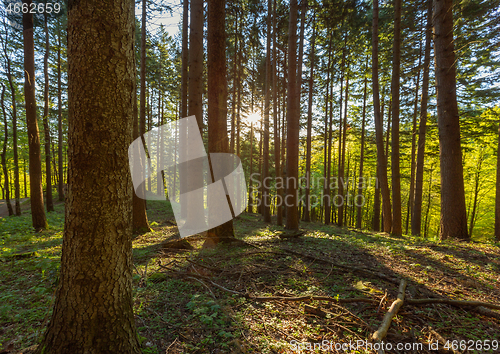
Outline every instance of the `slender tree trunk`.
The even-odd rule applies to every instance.
[[[252,178],[253,170],[253,139],[254,141],[253,134],[254,131],[253,126],[253,122],[251,123],[250,140],[250,166],[249,170],[250,170],[249,188],[248,193],[249,193],[248,202],[248,206],[247,210],[249,213],[253,213],[253,186],[252,182],[253,182]]]
[[[339,155],[340,164],[341,168],[339,170],[339,193],[342,197],[342,202],[338,209],[339,214],[338,217],[338,226],[345,226],[346,210],[345,203],[346,205],[344,185],[346,183],[345,176],[345,158],[346,150],[347,128],[347,110],[349,90],[349,65],[347,65],[346,76],[346,85],[344,107],[344,116],[342,126],[342,152],[340,157]]]
[[[51,319],[43,339],[35,353],[80,354],[86,353],[135,354],[140,353],[135,327],[132,300],[132,230],[131,226],[132,186],[128,160],[128,148],[132,140],[133,103],[135,74],[134,57],[134,2],[122,0],[110,0],[105,2],[89,1],[78,1],[69,6],[68,17],[68,34],[69,158],[68,193],[61,264],[60,278]],[[109,48],[115,48],[110,56],[102,56],[103,51],[109,52]],[[105,154],[102,148],[103,141],[107,144]],[[98,31],[105,27],[108,31]]]
[[[419,236],[421,232],[422,202],[423,184],[424,161],[426,132],[428,95],[429,81],[430,59],[430,55],[432,35],[432,0],[427,0],[427,13],[426,36],[426,40],[424,52],[424,56],[422,90],[420,113],[419,134],[417,148],[417,154],[415,180],[415,189],[412,213],[412,222],[411,231],[413,236]]]
[[[33,14],[24,12],[23,17],[24,60],[24,68],[25,80],[24,87],[26,106],[26,117],[28,137],[29,158],[30,187],[31,191],[30,196],[32,219],[34,229],[38,231],[48,227],[44,208],[41,161],[40,142],[37,118],[35,91],[35,74],[34,51],[33,24]],[[25,0],[22,4],[26,3],[30,9],[31,0]]]
[[[399,107],[400,103],[399,96],[400,73],[401,19],[401,0],[395,0],[395,16],[394,29],[393,52],[393,66],[391,90],[392,92],[392,143],[391,156],[392,178],[392,197],[393,201],[392,218],[392,226],[391,233],[396,236],[402,236],[402,215],[401,192],[400,158],[399,121]]]
[[[61,70],[61,49],[62,45],[61,40],[61,25],[58,17],[58,32],[57,67],[57,81],[58,103],[58,197],[59,201],[65,201],[64,190],[63,163],[63,136],[62,113],[62,93]]]
[[[309,81],[308,104],[307,132],[306,160],[306,176],[307,182],[305,192],[305,207],[304,216],[303,220],[307,222],[311,222],[310,209],[310,185],[311,165],[312,143],[312,110],[313,100],[314,78],[315,52],[316,31],[316,27],[315,22],[316,22],[315,15],[313,15],[313,31],[311,40],[310,59],[310,74]]]
[[[472,235],[476,219],[476,215],[479,201],[478,201],[481,183],[481,175],[482,165],[485,159],[484,150],[481,150],[479,154],[476,166],[476,170],[474,174],[474,194],[472,206],[472,211],[470,215],[469,232],[468,230],[469,234],[472,238]]]
[[[410,217],[412,213],[414,194],[415,177],[416,155],[416,132],[417,120],[418,98],[419,89],[420,81],[420,71],[421,61],[422,47],[420,44],[419,57],[419,61],[417,77],[416,82],[415,92],[414,109],[412,120],[412,129],[411,152],[410,181],[410,188],[408,201],[407,206],[406,224],[405,228],[406,228],[405,234],[408,234],[409,227],[410,221]]]
[[[2,91],[0,99],[0,103],[2,110],[3,117],[4,123],[4,140],[1,157],[1,161],[4,177],[4,185],[6,205],[7,205],[9,216],[14,214],[13,208],[10,200],[9,181],[9,177],[7,168],[6,157],[6,150],[8,142],[8,126],[7,117],[5,109],[4,99],[5,91],[5,87],[2,83]]]
[[[287,192],[285,198],[285,202],[287,206],[287,210],[286,229],[293,230],[298,230],[299,226],[297,191],[298,193],[298,164],[300,119],[298,93],[296,80],[297,76],[297,17],[297,0],[290,0],[290,7],[288,57],[288,82],[287,86],[288,90],[287,115],[287,158],[286,162],[287,174]]]
[[[326,90],[325,109],[324,148],[324,177],[325,179],[323,193],[324,217],[324,224],[330,224],[331,193],[330,188],[331,154],[331,143],[332,139],[331,126],[331,114],[329,114],[330,90],[331,46],[332,41],[330,36],[330,41],[328,55],[327,75],[326,84]]]
[[[262,175],[263,187],[262,189],[263,193],[263,197],[262,201],[263,205],[263,216],[264,222],[271,222],[270,208],[269,187],[269,122],[270,100],[271,59],[271,43],[272,39],[271,28],[271,24],[272,0],[267,1],[268,6],[267,13],[267,27],[266,34],[267,38],[266,47],[266,59],[265,63],[266,67],[265,72],[265,84],[264,93],[265,97],[264,106],[264,125],[263,158],[263,171]]]
[[[233,76],[232,99],[232,103],[231,107],[232,111],[231,122],[231,131],[230,148],[230,152],[233,153],[235,152],[236,128],[236,98],[237,92],[236,90],[238,85],[237,80],[237,73],[238,67],[237,69],[238,53],[238,6],[235,6],[235,22],[234,47],[235,49],[233,61]]]
[[[378,15],[379,11],[378,6],[378,0],[373,0],[373,16],[372,39],[372,69],[374,113],[376,136],[377,150],[378,170],[377,174],[381,188],[383,213],[384,217],[384,232],[390,232],[392,223],[391,216],[391,209],[390,194],[388,185],[387,170],[387,158],[384,152],[383,143],[383,135],[382,118],[380,114],[379,88],[378,75]]]
[[[360,157],[360,161],[358,183],[358,190],[356,198],[355,196],[357,211],[356,226],[357,230],[362,228],[362,203],[364,202],[364,198],[358,199],[362,195],[363,191],[363,186],[366,185],[364,181],[363,171],[364,163],[364,156],[365,134],[366,103],[367,95],[367,76],[365,73],[364,83],[363,100],[362,123],[361,136]]]
[[[207,55],[208,63],[208,145],[209,153],[229,153],[229,142],[227,134],[227,106],[226,53],[225,12],[225,0],[208,0],[208,32],[207,45],[208,51]],[[231,220],[212,229],[207,232],[207,242],[213,244],[217,244],[221,238],[234,238],[233,221]]]
[[[47,18],[46,12],[44,16],[45,38],[44,70],[45,87],[44,88],[44,113],[43,118],[44,132],[45,142],[44,140],[45,156],[46,178],[46,204],[47,212],[54,211],[52,193],[52,183],[51,162],[50,139],[50,131],[48,115],[49,113],[49,85],[48,62],[49,52],[50,48],[49,43],[49,36]]]
[[[15,210],[15,216],[21,216],[20,199],[20,191],[19,168],[18,146],[17,131],[17,107],[16,92],[14,80],[12,76],[11,67],[11,60],[8,54],[7,46],[9,38],[9,34],[6,29],[3,49],[5,58],[6,68],[6,74],[10,89],[11,93],[12,108],[13,150],[14,176],[14,188]]]
[[[441,222],[440,239],[454,238],[467,241],[471,238],[467,231],[467,222],[465,201],[459,117],[456,94],[456,72],[453,39],[453,0],[434,0],[434,33],[437,94],[437,105],[440,151],[441,183]]]
[[[278,84],[278,80],[277,67],[278,65],[276,31],[276,0],[273,1],[272,22],[273,33],[272,74],[273,86],[272,90],[273,98],[273,112],[274,134],[274,149],[275,167],[276,181],[280,181],[282,177],[281,168],[281,142],[279,122],[280,118],[279,115]],[[276,222],[278,226],[283,226],[283,190],[279,184],[276,188],[277,201],[276,210],[277,217]]]
[[[500,243],[500,122],[499,124],[498,132],[497,155],[497,159],[496,182],[496,186],[495,207],[495,240]]]

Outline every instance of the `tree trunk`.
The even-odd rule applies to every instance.
[[[330,224],[331,193],[330,189],[331,159],[331,146],[332,142],[331,121],[331,115],[328,110],[330,99],[330,89],[331,55],[331,45],[332,41],[330,35],[330,41],[328,55],[327,74],[326,85],[325,114],[324,143],[324,177],[325,179],[323,193],[324,217],[324,224]]]
[[[249,194],[248,199],[248,206],[247,210],[249,213],[253,213],[253,187],[252,183],[253,181],[252,177],[253,173],[253,142],[254,138],[253,137],[253,133],[254,129],[253,128],[253,122],[251,123],[250,140],[250,169],[249,167],[250,173],[248,193]]]
[[[264,93],[265,97],[264,106],[264,117],[263,163],[263,169],[262,178],[263,184],[262,188],[263,196],[262,200],[263,206],[263,222],[271,222],[269,190],[269,120],[270,102],[270,90],[271,68],[271,43],[272,39],[271,28],[271,24],[272,0],[268,0],[267,23],[267,28],[266,33],[267,41],[266,45],[265,74]]]
[[[34,51],[33,24],[33,14],[24,12],[23,17],[24,60],[24,76],[25,78],[24,87],[26,107],[26,117],[28,138],[29,156],[30,190],[30,197],[33,228],[38,231],[48,227],[44,208],[41,161],[40,142],[37,118],[35,91],[35,74]],[[29,9],[32,0],[26,0],[22,2],[27,4]]]
[[[229,153],[229,140],[227,134],[227,106],[226,53],[225,10],[225,0],[208,0],[208,32],[207,45],[208,51],[207,55],[208,65],[208,147],[209,153]],[[230,221],[211,229],[207,233],[207,242],[213,244],[217,244],[221,238],[234,238],[233,220]]]
[[[497,159],[496,182],[496,186],[495,207],[495,239],[498,243],[500,240],[500,122],[499,125],[498,132],[497,155]]]
[[[416,170],[415,177],[415,190],[413,204],[412,215],[411,232],[413,236],[419,236],[421,232],[422,202],[423,188],[423,177],[426,131],[428,95],[429,83],[430,55],[432,35],[432,0],[427,0],[427,13],[426,36],[426,40],[424,52],[424,58],[421,106],[420,113],[419,134],[417,148]]]
[[[15,216],[21,216],[20,199],[20,192],[19,169],[18,144],[17,133],[17,107],[16,92],[14,80],[12,76],[11,67],[11,62],[7,47],[8,42],[9,38],[9,34],[6,29],[3,49],[5,58],[6,68],[6,74],[10,89],[11,93],[12,108],[13,150],[14,174],[14,188],[15,210]]]
[[[203,35],[204,17],[203,0],[192,0],[191,5],[190,36],[189,54],[188,93],[188,115],[196,117],[200,135],[202,136],[203,120],[203,102],[202,98],[203,92]],[[193,223],[199,224],[200,215],[204,215],[204,203],[203,196],[198,193],[187,200],[188,205],[187,210],[186,225]],[[203,175],[201,166],[197,163],[189,164],[188,185],[203,185]]]
[[[440,151],[441,183],[441,222],[440,239],[454,238],[469,241],[470,237],[467,231],[467,223],[464,188],[462,158],[459,117],[456,94],[456,77],[455,58],[453,40],[453,0],[434,0],[434,33],[437,92],[437,105]]]
[[[393,200],[392,219],[392,226],[391,233],[396,236],[402,236],[402,228],[401,211],[402,207],[401,200],[400,165],[399,116],[399,108],[400,102],[399,98],[400,68],[401,24],[401,0],[395,0],[395,16],[394,29],[393,52],[393,62],[392,83],[391,87],[392,95],[392,146],[391,152],[392,182],[392,196]]]
[[[136,333],[132,303],[132,224],[132,185],[128,159],[128,147],[132,141],[135,70],[134,61],[134,2],[122,0],[111,0],[106,2],[80,1],[70,3],[68,14],[68,47],[69,145],[68,192],[60,276],[53,312],[47,331],[36,353],[79,354],[87,353],[102,354],[140,354]],[[109,56],[103,56],[103,52],[108,52],[110,47],[114,49]]]
[[[47,18],[46,12],[44,16],[45,38],[44,70],[45,87],[44,88],[44,114],[43,118],[44,132],[44,139],[45,137],[44,145],[45,151],[46,185],[46,204],[47,212],[54,211],[52,193],[51,153],[50,148],[50,130],[48,117],[49,111],[49,85],[48,62],[49,52],[50,48],[49,43],[49,36]]]
[[[372,70],[373,92],[374,117],[375,123],[376,137],[377,151],[378,171],[377,175],[380,183],[382,198],[382,204],[384,219],[384,223],[383,228],[385,232],[390,232],[392,223],[391,218],[391,209],[390,194],[388,185],[387,170],[387,158],[384,152],[382,118],[380,112],[379,90],[378,73],[378,15],[379,11],[378,4],[378,0],[373,0],[373,15],[372,38]]]
[[[61,40],[61,25],[58,17],[58,32],[57,67],[57,76],[58,84],[57,82],[58,102],[58,200],[63,202],[65,198],[64,193],[64,186],[63,163],[63,144],[62,109],[62,93],[61,70],[61,49],[62,45]]]
[[[367,88],[367,76],[365,73],[364,83],[363,100],[362,123],[361,138],[360,157],[360,161],[358,183],[358,193],[355,199],[358,203],[355,203],[357,208],[356,228],[361,230],[362,226],[362,209],[364,198],[361,199],[361,202],[358,198],[362,196],[363,190],[362,186],[366,185],[364,182],[363,170],[364,164],[364,156],[365,134],[365,126],[366,110]]]
[[[288,57],[289,64],[288,67],[288,82],[287,86],[288,90],[287,115],[287,142],[286,146],[287,190],[284,200],[287,207],[286,229],[293,230],[298,230],[299,226],[298,207],[298,200],[297,196],[298,188],[298,167],[300,119],[298,93],[296,80],[297,74],[297,32],[297,0],[290,0],[290,7]]]
[[[312,110],[313,100],[314,78],[315,53],[315,49],[316,33],[315,17],[313,14],[313,30],[311,42],[310,63],[309,91],[308,94],[308,112],[307,125],[306,168],[306,178],[307,182],[305,190],[305,207],[304,216],[303,220],[307,222],[311,222],[310,209],[310,183],[311,165],[312,143]]]
[[[12,205],[10,199],[10,195],[9,186],[10,186],[6,160],[6,151],[8,140],[8,126],[7,117],[5,109],[4,99],[5,91],[5,87],[2,83],[2,91],[0,99],[0,103],[2,110],[3,117],[4,123],[4,141],[2,150],[1,159],[2,168],[4,176],[4,184],[5,196],[4,196],[8,210],[9,216],[12,216],[14,213]]]
[[[187,111],[188,93],[188,52],[188,32],[189,0],[183,0],[183,10],[182,33],[182,53],[181,76],[181,101],[180,118],[186,118],[188,113]]]

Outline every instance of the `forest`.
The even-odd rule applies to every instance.
[[[209,353],[500,353],[500,0],[239,0],[136,0],[78,1],[3,0],[0,6],[0,354]],[[163,152],[169,129],[174,133],[174,161],[170,166]],[[224,155],[233,170],[221,163]]]

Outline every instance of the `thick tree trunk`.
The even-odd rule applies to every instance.
[[[310,59],[310,72],[309,81],[308,104],[307,132],[306,149],[306,176],[307,182],[305,190],[305,207],[304,216],[303,220],[307,222],[311,222],[310,209],[310,192],[311,164],[312,142],[312,110],[313,100],[314,78],[315,52],[316,32],[315,19],[315,15],[313,18],[313,31],[311,40]]]
[[[412,212],[411,229],[412,236],[419,236],[421,232],[422,205],[424,161],[426,133],[428,95],[429,83],[430,57],[432,34],[432,0],[428,0],[427,12],[426,39],[424,52],[424,56],[421,105],[418,142],[417,147],[416,169],[415,176],[415,188]]]
[[[188,95],[188,115],[196,117],[200,135],[202,136],[203,126],[203,102],[202,98],[203,92],[203,35],[204,17],[203,0],[191,0],[190,38],[189,52]],[[188,200],[186,223],[188,225],[192,222],[199,224],[199,218],[204,215],[204,203],[203,196],[196,194]],[[201,167],[198,163],[189,164],[189,185],[203,185],[203,176]]]
[[[6,150],[8,142],[8,125],[4,101],[5,91],[5,87],[2,83],[2,91],[0,99],[0,103],[2,111],[4,123],[4,141],[2,150],[1,159],[2,168],[4,176],[4,185],[6,205],[7,205],[9,216],[12,216],[14,213],[12,205],[10,199],[10,195],[9,186],[10,188],[9,178],[6,160]]]
[[[39,230],[46,229],[48,226],[45,213],[43,196],[40,142],[37,118],[37,114],[35,92],[35,74],[34,51],[33,24],[33,15],[30,13],[24,13],[23,18],[24,59],[24,76],[25,78],[24,87],[26,107],[26,117],[28,138],[29,156],[30,190],[30,196],[32,219],[33,226],[35,230]],[[29,9],[31,4],[31,0],[22,2],[27,4]]]
[[[45,86],[44,87],[44,113],[43,117],[44,133],[45,162],[46,176],[46,204],[47,212],[54,211],[52,193],[51,153],[50,148],[50,130],[48,117],[49,111],[49,85],[48,62],[49,52],[50,48],[49,43],[49,36],[47,18],[47,13],[44,17],[45,37],[44,71]]]
[[[391,90],[392,92],[392,140],[391,158],[392,176],[392,196],[393,200],[392,219],[392,226],[391,233],[396,236],[402,236],[402,213],[400,175],[400,165],[399,117],[399,103],[400,63],[401,29],[401,0],[395,0],[395,14],[394,29],[393,52],[393,66]]]
[[[209,153],[229,153],[229,140],[227,134],[227,106],[226,53],[225,10],[225,0],[208,0],[208,32],[207,45],[208,51],[207,55],[208,63],[208,147]],[[212,229],[207,232],[208,242],[212,244],[217,244],[221,238],[234,238],[233,220],[227,222]]]
[[[70,1],[68,16],[69,147],[68,190],[60,277],[52,316],[46,333],[36,353],[56,354],[140,354],[135,328],[132,301],[132,224],[132,186],[128,160],[128,147],[132,141],[135,70],[134,61],[134,2],[122,0],[110,0],[105,2],[89,1]],[[109,53],[109,48],[113,48],[111,56],[103,56],[103,52]]]
[[[297,7],[298,9],[297,0],[290,0],[290,12],[288,42],[288,58],[289,63],[288,68],[288,82],[287,86],[288,90],[287,115],[287,156],[286,160],[287,178],[287,191],[284,200],[287,207],[286,229],[293,230],[298,230],[299,226],[298,205],[298,166],[300,121],[298,93],[296,80],[297,76]]]
[[[441,183],[441,220],[440,239],[454,238],[464,240],[470,240],[470,236],[467,231],[467,223],[464,188],[459,118],[456,93],[456,72],[453,39],[453,0],[434,0],[434,33],[437,92],[437,105],[440,151]]]
[[[387,170],[387,157],[384,152],[382,118],[380,112],[379,90],[378,71],[378,15],[379,11],[378,6],[378,0],[373,0],[373,15],[372,38],[372,69],[373,91],[374,118],[375,122],[377,151],[378,171],[377,175],[380,183],[382,198],[382,204],[384,219],[383,231],[387,232],[391,232],[391,209],[390,194],[388,185]]]
[[[189,4],[189,0],[183,0],[183,10],[182,33],[182,54],[181,75],[181,101],[180,118],[186,118],[188,113],[187,111],[188,93],[188,62],[189,58],[188,45],[188,30]]]

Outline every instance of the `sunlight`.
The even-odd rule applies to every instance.
[[[261,117],[260,112],[253,112],[247,115],[246,119],[250,124],[254,124],[260,121],[261,119]]]

